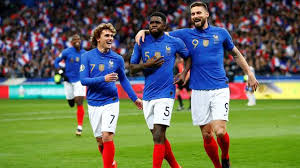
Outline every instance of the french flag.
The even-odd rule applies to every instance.
[[[185,18],[182,17],[179,22],[179,26],[182,27],[186,27],[187,26],[187,22]]]
[[[282,26],[283,25],[283,21],[278,15],[275,20],[278,25]]]
[[[265,2],[267,6],[272,6],[273,5],[272,0],[266,0]]]
[[[298,0],[293,0],[293,3],[292,4],[298,8],[300,9],[300,1]]]
[[[122,17],[122,16],[124,13],[124,7],[117,7],[116,9],[116,13],[118,17]]]
[[[292,26],[288,24],[285,28],[285,31],[288,32],[292,31],[293,29],[293,27]]]
[[[252,16],[252,19],[254,23],[255,24],[259,26],[263,26],[263,22],[264,24],[262,17],[260,15],[256,14]]]
[[[242,17],[241,20],[242,24],[241,22],[242,25],[247,25],[251,23],[251,21],[246,17]]]
[[[272,67],[272,69],[275,69],[276,67],[280,67],[280,61],[278,57],[273,57],[271,61]]]
[[[23,59],[22,57],[19,57],[17,60],[20,65],[24,66],[26,63]]]
[[[127,24],[129,22],[130,18],[130,16],[123,16],[122,19],[125,24]]]
[[[220,19],[216,19],[215,22],[216,26],[222,27],[225,28],[225,24],[223,22],[222,23]]]
[[[224,11],[228,10],[227,9],[227,8],[226,4],[222,1],[221,1],[217,3],[218,7]]]
[[[125,55],[126,53],[126,48],[120,48],[119,54],[121,55]]]
[[[102,18],[102,22],[106,23],[110,22],[111,18],[110,20],[110,17],[106,16]]]
[[[89,42],[87,40],[83,40],[82,43],[82,47],[85,48],[89,48],[90,46]]]
[[[169,24],[174,20],[174,16],[170,14],[167,16],[167,23],[169,23]]]
[[[234,25],[232,23],[228,23],[227,25],[227,29],[230,31],[233,31],[234,29]]]
[[[89,25],[92,24],[92,19],[88,17],[84,17],[84,19],[83,19],[85,24]]]
[[[28,24],[27,20],[26,20],[23,18],[22,17],[19,21],[20,25],[23,27],[27,25]]]
[[[30,61],[32,57],[31,53],[25,52],[27,53],[23,53],[21,57],[22,57],[22,58],[25,63],[29,63],[29,61]]]
[[[81,1],[77,1],[77,7],[79,8],[83,8],[84,7],[84,3]]]

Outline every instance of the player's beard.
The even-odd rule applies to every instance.
[[[206,19],[201,19],[200,24],[201,25],[197,24],[197,26],[194,20],[193,22],[194,26],[198,29],[201,29],[202,30],[206,22]]]

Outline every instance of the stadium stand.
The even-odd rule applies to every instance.
[[[149,1],[145,0],[117,0],[113,1],[107,0],[51,0],[47,1],[39,0],[5,0],[0,2],[0,77],[9,78],[21,77],[32,78],[48,78],[54,76],[54,60],[59,54],[62,49],[70,46],[70,36],[75,33],[80,33],[83,39],[82,46],[87,49],[91,49],[91,45],[88,40],[91,32],[93,28],[102,22],[110,22],[114,24],[118,32],[115,38],[114,49],[124,57],[125,61],[129,60],[134,43],[134,37],[138,30],[146,27],[148,14],[155,10],[163,11],[167,16],[169,26],[169,30],[191,26],[186,1],[158,0]],[[227,28],[234,39],[235,43],[241,51],[246,57],[250,64],[253,65],[258,75],[283,75],[300,74],[300,1],[298,0],[254,0],[250,1],[244,0],[209,1],[211,24]],[[226,72],[232,80],[235,75],[242,75],[241,69],[237,68],[230,54],[224,59]]]

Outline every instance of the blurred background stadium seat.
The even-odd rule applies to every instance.
[[[158,10],[164,12],[167,16],[170,31],[171,30],[190,26],[190,21],[188,11],[188,1],[155,0],[151,1],[141,0],[118,0],[114,1],[106,0],[51,0],[47,1],[39,0],[2,0],[0,4],[0,77],[9,78],[23,77],[30,78],[47,78],[54,76],[54,60],[59,54],[62,49],[70,46],[70,37],[75,33],[79,33],[82,38],[82,46],[88,50],[91,46],[89,41],[89,37],[93,28],[102,22],[109,22],[113,23],[118,32],[115,38],[114,46],[114,50],[123,56],[128,66],[128,63],[134,43],[134,37],[138,30],[146,28],[147,22],[147,16],[153,11]],[[248,61],[255,69],[257,75],[285,75],[300,74],[300,36],[299,32],[300,28],[300,7],[299,0],[267,0],[263,1],[259,0],[253,0],[249,1],[243,0],[220,0],[216,1],[209,1],[210,15],[210,24],[227,28],[234,40],[235,45],[239,48]],[[241,70],[235,63],[231,55],[228,55],[224,60],[225,66],[228,76],[233,81],[235,75],[243,75]]]

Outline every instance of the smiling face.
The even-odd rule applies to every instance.
[[[203,29],[206,28],[206,27],[208,23],[207,24],[207,20],[209,16],[209,15],[208,11],[202,6],[196,6],[191,8],[191,19],[195,27],[199,29]]]
[[[97,44],[100,49],[100,51],[104,50],[103,51],[110,49],[111,49],[113,40],[114,39],[114,35],[112,31],[108,29],[104,29],[101,33],[99,38],[97,38],[97,43],[99,44]]]
[[[152,36],[153,35],[155,37],[157,37],[161,35],[161,33],[162,35],[165,29],[165,24],[162,19],[161,17],[157,16],[153,16],[150,18],[149,29],[149,30]]]

